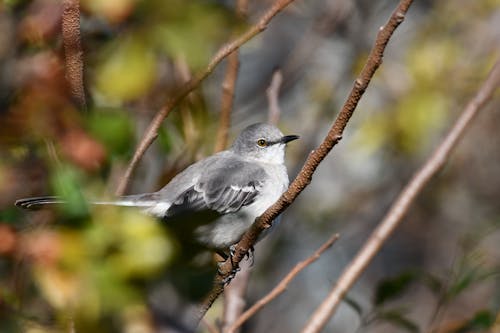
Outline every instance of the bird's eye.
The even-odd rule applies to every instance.
[[[257,145],[260,147],[266,147],[267,145],[267,141],[264,139],[261,139],[257,140]]]

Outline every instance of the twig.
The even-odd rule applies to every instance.
[[[200,319],[223,290],[224,281],[230,274],[233,267],[237,265],[256,241],[260,233],[269,227],[274,219],[289,206],[311,181],[316,168],[332,149],[340,140],[347,124],[375,72],[382,62],[383,53],[388,42],[394,31],[404,19],[412,0],[402,0],[390,18],[386,25],[380,28],[375,43],[361,72],[355,82],[347,99],[324,140],[318,148],[310,153],[299,174],[279,200],[264,212],[244,235],[235,248],[235,253],[231,261],[227,261],[219,267],[221,273],[216,276],[213,289],[207,296],[200,310]]]
[[[239,317],[245,308],[246,304],[245,296],[250,275],[251,269],[251,264],[249,260],[242,262],[240,266],[241,270],[226,288],[224,292],[224,309],[222,331],[223,333],[230,332],[237,332],[230,329]]]
[[[79,0],[63,0],[62,27],[62,32],[65,56],[66,73],[66,77],[69,84],[72,97],[77,102],[79,107],[85,109],[86,107],[86,103],[83,79],[83,53],[80,38],[80,17]]]
[[[158,130],[164,120],[175,106],[192,91],[197,88],[202,81],[211,73],[220,62],[235,50],[258,34],[266,29],[271,19],[284,9],[288,5],[294,0],[276,0],[272,6],[263,14],[256,24],[252,26],[238,38],[220,48],[204,70],[196,75],[186,84],[181,88],[177,94],[168,101],[163,108],[161,108],[151,122],[136,150],[120,183],[116,192],[118,196],[123,195],[125,192],[133,172],[145,152],[154,141],[158,135]]]
[[[343,297],[367,266],[401,221],[416,197],[430,180],[444,165],[448,159],[451,152],[463,136],[464,132],[480,109],[491,97],[500,84],[500,61],[497,62],[476,95],[468,104],[452,128],[424,165],[416,172],[410,181],[404,188],[392,205],[388,212],[353,260],[341,275],[333,289],[313,314],[304,328],[303,333],[315,333],[320,331],[326,324]]]
[[[220,118],[214,150],[216,152],[222,151],[226,148],[228,140],[228,136],[231,120],[231,113],[233,106],[236,83],[239,67],[239,50],[237,49],[228,56],[227,61],[226,74],[222,86],[222,94]],[[236,14],[239,19],[245,19],[248,7],[248,0],[238,0],[236,6]]]
[[[228,56],[226,74],[222,86],[222,92],[221,109],[219,123],[214,150],[216,152],[222,151],[226,148],[228,140],[228,136],[231,120],[231,113],[233,104],[235,88],[239,66],[239,55],[238,50],[236,50]]]
[[[269,111],[268,114],[268,123],[276,125],[280,117],[281,111],[278,100],[279,92],[282,83],[283,77],[280,69],[274,70],[274,72],[269,86],[266,91],[268,102]]]
[[[332,246],[335,241],[339,238],[339,234],[334,234],[318,249],[308,258],[298,263],[270,292],[258,301],[241,315],[235,323],[229,328],[228,333],[234,333],[238,327],[239,327],[252,316],[270,302],[285,291],[292,280],[304,269],[318,259],[322,254],[324,252]]]

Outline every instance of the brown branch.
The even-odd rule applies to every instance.
[[[224,333],[228,332],[235,322],[240,316],[246,306],[245,296],[250,275],[251,269],[251,265],[250,261],[243,261],[240,266],[241,270],[226,288],[224,292],[224,308],[222,330]]]
[[[353,260],[341,275],[333,289],[313,314],[304,328],[303,333],[315,333],[320,331],[327,323],[345,294],[355,282],[394,230],[398,226],[414,200],[429,181],[444,165],[448,159],[451,152],[463,136],[464,132],[480,109],[491,97],[500,84],[500,61],[498,61],[476,95],[468,104],[452,128],[424,165],[416,172],[410,181],[404,188],[392,205],[388,212]]]
[[[278,123],[280,117],[281,111],[279,104],[279,91],[283,80],[283,76],[280,69],[274,70],[274,72],[269,86],[266,91],[268,102],[269,111],[268,114],[268,123],[275,125]]]
[[[214,150],[216,152],[222,151],[226,148],[228,140],[228,136],[231,120],[231,113],[233,105],[235,87],[236,83],[239,66],[239,55],[238,50],[236,50],[228,56],[227,63],[226,74],[222,86],[222,94],[221,109],[219,123]]]
[[[212,291],[207,296],[200,310],[200,319],[224,289],[224,281],[229,276],[233,266],[238,264],[256,241],[261,232],[269,227],[274,219],[289,206],[311,181],[316,168],[332,149],[340,140],[347,124],[375,72],[382,62],[383,53],[388,42],[394,31],[404,19],[412,0],[402,0],[392,14],[385,26],[380,28],[375,43],[361,72],[355,82],[347,99],[324,140],[317,149],[311,152],[297,177],[276,203],[266,210],[255,222],[238,243],[235,248],[235,254],[231,261],[227,260],[220,268],[221,274],[217,275]]]
[[[162,109],[161,108],[151,122],[142,139],[136,149],[133,157],[129,164],[124,176],[121,181],[116,192],[117,195],[123,195],[125,192],[131,177],[138,163],[148,148],[154,141],[158,135],[158,131],[163,121],[177,104],[182,100],[192,91],[197,88],[200,84],[215,68],[221,61],[238,48],[258,34],[266,29],[271,19],[283,10],[287,6],[294,0],[276,0],[272,6],[263,14],[256,24],[252,26],[238,38],[220,48],[204,70],[196,75],[178,91],[178,93],[168,101]]]
[[[66,77],[69,84],[72,97],[77,102],[79,107],[85,109],[86,107],[86,103],[83,79],[83,54],[80,37],[80,17],[79,0],[63,0],[62,27],[62,33],[65,55]]]
[[[301,271],[314,262],[328,249],[332,246],[335,241],[339,238],[339,234],[334,234],[318,249],[308,258],[298,263],[270,292],[258,301],[241,315],[235,323],[229,328],[228,333],[233,333],[246,321],[257,312],[274,299],[285,291],[290,283]]]
[[[239,50],[237,49],[228,56],[227,61],[226,75],[222,84],[222,93],[221,108],[219,124],[214,151],[217,152],[224,150],[226,148],[228,140],[228,135],[231,122],[231,113],[233,106],[234,96],[239,67]],[[245,19],[248,7],[248,0],[238,0],[236,7],[236,14],[239,19]]]

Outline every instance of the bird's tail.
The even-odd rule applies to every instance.
[[[95,205],[108,205],[117,206],[140,207],[145,208],[153,206],[156,202],[154,199],[154,193],[148,193],[144,194],[134,195],[120,197],[119,199],[111,201],[91,201],[88,203]],[[25,209],[36,210],[48,205],[54,205],[65,204],[66,200],[56,196],[43,196],[39,197],[35,197],[19,199],[15,203],[16,206]]]
[[[15,202],[15,205],[21,208],[26,209],[31,209],[33,210],[38,209],[46,205],[57,204],[61,204],[65,203],[65,201],[58,197],[54,196],[40,196],[42,197],[38,197],[26,198],[20,199]]]

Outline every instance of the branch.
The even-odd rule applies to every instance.
[[[275,298],[284,292],[292,280],[304,269],[318,259],[322,254],[324,252],[332,246],[335,241],[339,238],[339,234],[334,234],[317,250],[308,258],[298,263],[271,291],[243,313],[233,325],[229,328],[228,333],[233,333],[246,321],[252,316]]]
[[[142,139],[137,147],[133,157],[129,164],[125,174],[120,183],[116,192],[118,196],[123,195],[125,192],[133,172],[145,152],[154,141],[158,135],[158,131],[163,121],[177,104],[182,100],[192,91],[197,88],[204,79],[209,76],[219,63],[230,54],[255,36],[266,29],[270,21],[274,17],[294,0],[276,0],[274,4],[263,14],[256,24],[252,26],[238,38],[220,48],[219,50],[209,63],[206,69],[196,75],[180,89],[178,93],[168,101],[162,109],[161,108],[151,122]]]
[[[237,49],[228,56],[226,74],[222,86],[223,89],[222,94],[221,109],[219,125],[214,150],[216,152],[222,151],[226,148],[228,140],[228,136],[231,120],[231,112],[233,107],[234,95],[239,66],[239,50]],[[248,7],[248,0],[238,0],[236,6],[236,16],[240,19],[245,19]]]
[[[269,109],[268,118],[268,122],[271,124],[276,125],[280,117],[281,111],[279,104],[279,91],[283,80],[283,76],[280,69],[274,71],[269,87],[266,90],[268,101]]]
[[[222,86],[222,94],[221,109],[219,123],[214,151],[217,152],[224,150],[227,146],[229,129],[231,121],[231,113],[233,105],[235,87],[239,68],[239,55],[238,50],[236,50],[228,56],[227,63],[226,74]]]
[[[491,97],[500,84],[500,61],[497,61],[486,80],[476,95],[468,104],[461,115],[445,138],[426,162],[414,175],[411,180],[404,188],[390,208],[388,212],[353,260],[341,275],[333,289],[313,314],[304,328],[303,333],[315,333],[320,331],[326,324],[345,294],[355,282],[394,230],[398,226],[414,200],[428,182],[444,165],[448,159],[451,152],[463,136],[466,129],[480,109]]]
[[[83,80],[83,53],[80,38],[80,17],[79,0],[63,0],[62,27],[62,33],[65,55],[66,73],[66,77],[69,84],[72,97],[77,102],[79,107],[84,109],[86,108],[86,104]]]
[[[347,99],[324,140],[317,149],[311,152],[297,177],[276,203],[267,209],[255,222],[238,243],[235,248],[235,254],[232,259],[225,262],[219,267],[221,274],[217,275],[213,288],[200,309],[201,318],[211,305],[222,292],[224,287],[224,280],[230,275],[234,264],[235,268],[257,239],[261,232],[269,227],[274,219],[289,206],[311,181],[316,168],[332,149],[341,139],[343,132],[357,105],[375,72],[382,62],[383,53],[388,42],[394,31],[404,19],[412,0],[402,0],[389,19],[385,26],[381,27],[377,35],[376,41],[362,70],[355,82]]]
[[[236,333],[236,330],[231,330],[235,323],[241,315],[246,306],[246,301],[245,296],[250,276],[251,268],[250,259],[242,262],[240,266],[241,270],[235,277],[227,287],[224,292],[224,305],[222,329],[223,333],[231,332]]]

